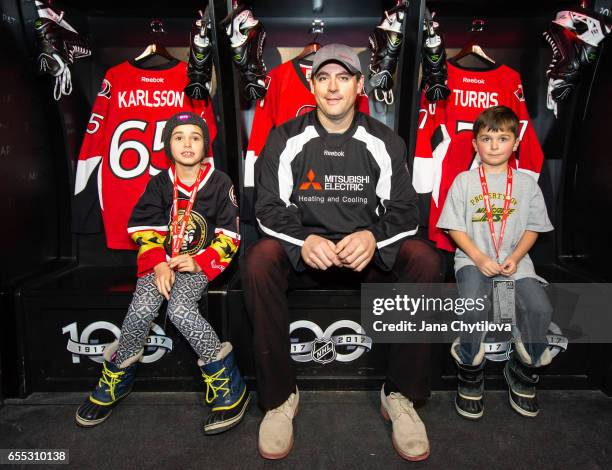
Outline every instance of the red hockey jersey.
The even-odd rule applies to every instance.
[[[458,174],[475,166],[479,160],[472,147],[473,132],[473,123],[480,112],[492,106],[503,105],[510,107],[520,119],[519,136],[521,141],[518,151],[511,158],[509,162],[511,166],[529,174],[537,180],[543,163],[543,153],[528,115],[520,76],[518,72],[504,65],[488,70],[479,70],[463,68],[449,60],[448,67],[448,85],[452,92],[447,100],[431,104],[422,96],[419,117],[413,172],[413,185],[418,193],[432,193],[428,229],[429,237],[441,249],[454,252],[455,246],[449,236],[436,226],[450,187],[455,178]]]
[[[280,65],[269,72],[268,77],[268,88],[265,98],[257,102],[247,150],[245,166],[245,187],[253,187],[253,167],[255,160],[260,154],[266,142],[269,132],[273,129],[298,116],[316,108],[316,102],[314,96],[310,90],[310,75],[313,61],[293,59]],[[369,105],[367,95],[359,95],[356,102],[358,110],[369,115]]]
[[[209,128],[212,156],[212,142],[216,135],[216,126],[211,103],[207,106],[204,101],[193,101],[183,93],[188,81],[185,62],[176,60],[155,69],[142,69],[130,62],[124,62],[107,70],[101,89],[96,98],[78,159],[75,182],[75,195],[73,207],[73,231],[80,233],[89,233],[99,231],[90,224],[101,207],[107,246],[114,249],[138,249],[127,233],[127,223],[133,209],[151,177],[168,168],[170,163],[163,149],[162,133],[166,120],[179,111],[191,111],[200,115],[205,119]]]

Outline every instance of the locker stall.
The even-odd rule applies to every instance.
[[[190,27],[202,2],[107,2],[96,4],[73,1],[54,2],[68,20],[89,42],[93,54],[71,65],[72,93],[54,101],[52,77],[36,74],[35,9],[34,1],[1,0],[4,21],[2,59],[3,89],[0,93],[0,157],[10,171],[3,172],[3,209],[13,221],[4,236],[8,262],[2,271],[2,328],[1,375],[4,396],[26,396],[33,392],[87,391],[99,372],[99,346],[116,336],[135,285],[135,252],[107,249],[100,219],[92,233],[73,233],[71,227],[77,156],[104,73],[110,67],[138,56],[149,43],[161,43],[176,59],[187,60]],[[550,282],[605,282],[610,276],[605,268],[609,253],[600,251],[608,237],[596,208],[610,201],[605,133],[609,125],[610,46],[606,42],[592,74],[587,74],[556,117],[546,107],[546,71],[552,52],[542,36],[557,11],[578,3],[574,1],[512,2],[433,0],[410,2],[404,24],[404,39],[395,78],[394,104],[382,106],[369,95],[370,114],[396,131],[406,142],[411,169],[418,126],[422,26],[427,7],[441,26],[449,59],[470,40],[476,41],[490,56],[520,72],[529,115],[545,157],[539,181],[555,231],[540,238],[531,254],[538,272]],[[210,288],[208,299],[209,320],[223,339],[230,339],[236,347],[239,363],[252,387],[254,377],[250,323],[246,314],[239,270],[244,251],[259,237],[249,205],[249,189],[245,187],[247,156],[257,104],[242,97],[240,78],[232,63],[230,47],[220,22],[229,13],[230,2],[211,0],[208,4],[213,20],[214,54],[213,102],[218,133],[214,146],[215,167],[227,172],[240,192],[242,254]],[[264,56],[268,71],[298,56],[308,43],[344,42],[357,50],[364,71],[369,63],[368,35],[395,1],[357,2],[325,2],[322,10],[313,9],[313,1],[282,2],[254,0],[249,3],[267,31]],[[338,335],[361,335],[358,287],[337,281],[321,289],[289,293],[294,344],[312,342],[322,330]],[[368,347],[338,346],[339,360],[321,365],[294,351],[299,387],[318,390],[378,389],[385,370],[385,346],[366,343]],[[201,387],[190,347],[161,313],[146,353],[149,362],[140,375],[139,391],[197,391]],[[543,389],[602,389],[611,394],[612,365],[605,357],[610,345],[571,344],[541,379]],[[455,388],[455,371],[446,345],[434,345],[432,368],[434,390]],[[487,388],[503,389],[500,364],[487,375]],[[421,200],[423,234],[427,223],[428,195]]]

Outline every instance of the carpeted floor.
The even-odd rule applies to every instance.
[[[419,411],[427,427],[431,445],[431,457],[422,463],[405,462],[396,454],[391,443],[391,428],[380,416],[378,394],[373,392],[305,392],[301,394],[300,413],[295,421],[295,447],[287,459],[277,462],[261,460],[257,452],[257,429],[263,413],[254,405],[240,426],[225,434],[209,437],[203,435],[199,428],[206,412],[200,394],[184,393],[133,393],[114,412],[108,421],[94,429],[80,429],[74,422],[74,413],[84,396],[80,394],[36,394],[24,400],[7,400],[0,410],[0,448],[41,449],[61,448],[69,450],[71,469],[220,469],[243,468],[352,469],[426,468],[443,469],[612,469],[612,399],[599,392],[589,391],[542,391],[539,395],[542,412],[536,419],[522,418],[510,409],[505,392],[487,392],[484,418],[479,422],[469,422],[457,416],[453,406],[453,393],[435,392],[428,404]]]

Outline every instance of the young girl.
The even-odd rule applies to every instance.
[[[140,246],[137,259],[138,279],[134,296],[123,323],[119,340],[109,345],[104,352],[102,376],[95,389],[76,412],[76,421],[80,426],[91,427],[105,421],[118,401],[130,393],[135,377],[136,367],[143,354],[143,348],[152,322],[156,318],[164,298],[168,300],[167,315],[196,352],[206,387],[206,402],[213,407],[203,427],[206,434],[220,433],[236,425],[242,420],[250,399],[234,358],[231,343],[221,343],[216,333],[198,311],[198,301],[206,292],[209,283],[225,269],[238,249],[237,205],[233,186],[228,176],[214,169],[206,158],[209,141],[207,124],[200,116],[187,112],[180,112],[167,121],[162,135],[166,154],[174,163],[170,168],[151,179],[133,211],[128,226],[131,238]]]

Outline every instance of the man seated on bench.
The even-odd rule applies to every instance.
[[[287,456],[293,445],[293,420],[298,408],[299,395],[290,353],[287,289],[323,286],[332,278],[366,282],[436,282],[441,280],[441,261],[437,252],[426,242],[416,238],[418,214],[416,197],[406,165],[406,147],[401,138],[383,124],[355,110],[356,97],[363,91],[364,79],[357,56],[349,46],[330,44],[320,49],[314,58],[310,85],[317,101],[316,111],[302,115],[273,130],[256,165],[256,212],[259,228],[265,236],[249,249],[242,270],[246,305],[254,330],[255,361],[260,402],[266,413],[259,430],[259,451],[264,458],[279,459]],[[425,428],[414,409],[412,401],[423,401],[430,393],[430,346],[426,344],[394,344],[390,346],[387,377],[381,391],[382,413],[393,425],[393,444],[400,455],[407,460],[423,460],[429,456],[429,445]]]

